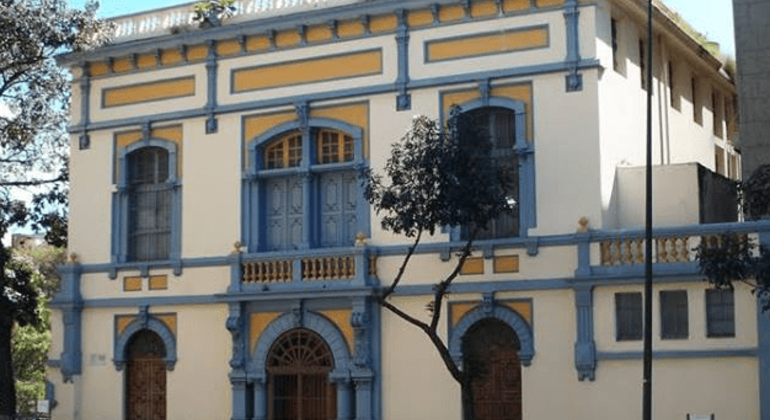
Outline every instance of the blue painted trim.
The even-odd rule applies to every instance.
[[[174,270],[174,275],[180,275],[182,270],[181,251],[181,220],[182,216],[181,201],[181,185],[178,176],[177,144],[171,141],[149,137],[150,124],[146,123],[144,127],[145,137],[117,151],[120,173],[116,175],[117,192],[113,193],[112,210],[112,237],[111,241],[112,257],[111,278],[116,277],[118,265],[129,262],[128,253],[129,198],[130,194],[128,184],[129,170],[127,162],[129,154],[146,147],[159,147],[168,151],[169,178],[167,182],[172,188],[171,219],[171,237],[168,263]],[[142,262],[133,264],[143,267],[156,262]]]
[[[398,73],[396,83],[396,89],[398,93],[397,97],[396,106],[397,111],[411,110],[411,96],[408,92],[407,88],[409,81],[409,56],[408,52],[409,46],[409,28],[406,19],[406,13],[404,9],[397,9],[396,14],[398,19],[398,23],[396,39],[397,45],[397,62]]]
[[[518,314],[514,311],[506,307],[495,305],[490,308],[478,307],[465,314],[454,328],[450,328],[448,348],[455,363],[458,367],[462,368],[463,364],[462,343],[464,336],[472,326],[483,319],[494,318],[504,322],[512,328],[518,337],[520,347],[518,354],[523,366],[529,366],[535,354],[533,332],[531,326]]]
[[[257,109],[287,106],[302,101],[314,102],[319,101],[326,101],[396,92],[395,87],[392,83],[357,88],[343,89],[311,94],[305,94],[245,102],[227,105],[220,105],[214,110],[218,114],[252,112]],[[409,80],[408,88],[417,89],[474,82],[480,79],[490,79],[520,77],[524,77],[569,71],[570,67],[562,61],[530,66],[525,66],[439,77],[433,77],[417,80]],[[68,133],[78,133],[84,130],[102,130],[128,126],[139,125],[146,121],[147,115],[93,123],[86,126],[82,125],[73,125],[68,128]],[[203,117],[207,116],[207,110],[204,108],[158,114],[152,116],[154,122],[174,121],[184,119]],[[599,69],[601,65],[598,59],[583,59],[578,64],[578,70]]]
[[[215,116],[214,110],[217,108],[217,79],[218,57],[216,51],[216,43],[212,40],[207,41],[208,49],[208,54],[205,65],[207,73],[207,101],[206,108],[208,112],[208,116],[205,126],[205,130],[206,134],[212,134],[218,132],[218,122]]]
[[[232,389],[232,420],[248,420],[246,409],[248,396],[247,393],[247,384],[248,378],[245,371],[246,361],[248,355],[247,342],[247,323],[244,303],[229,303],[229,315],[225,325],[232,337],[232,354],[229,363],[231,370],[229,376]]]
[[[138,317],[130,322],[124,331],[115,337],[113,362],[115,366],[116,370],[120,371],[124,368],[127,361],[127,347],[132,337],[137,333],[144,330],[148,330],[154,332],[160,337],[164,344],[166,354],[164,358],[164,362],[167,370],[172,371],[177,361],[176,340],[175,334],[162,322],[148,313],[148,306],[144,306],[140,308],[140,313]]]
[[[329,380],[346,385],[350,383],[353,364],[344,336],[332,322],[320,315],[304,310],[300,301],[300,305],[291,312],[283,314],[268,325],[258,338],[255,348],[251,355],[247,368],[247,375],[256,382],[265,385],[268,376],[266,368],[266,364],[270,349],[274,342],[284,333],[297,328],[303,328],[314,332],[320,336],[328,346],[332,354],[334,361],[333,371],[329,375]],[[264,395],[260,398],[254,398],[259,404],[254,406],[255,418],[264,418],[267,412],[266,401],[268,396]],[[352,401],[349,386],[339,386],[337,392],[342,403]],[[344,412],[345,408],[338,407],[339,410]],[[261,393],[265,394],[264,386]]]
[[[515,116],[515,146],[519,160],[519,221],[520,227],[519,234],[520,238],[527,238],[529,228],[536,228],[535,166],[534,157],[534,146],[526,139],[527,117],[525,103],[502,97],[490,96],[457,105],[465,112],[487,107],[498,107],[511,110]],[[450,239],[455,242],[460,240],[462,227],[453,227],[450,233]],[[439,100],[441,117],[442,122],[446,117],[443,113],[443,92]]]
[[[770,300],[770,294],[757,293],[757,300],[758,352],[758,361],[760,408],[760,420],[770,420],[770,310],[764,313],[762,309],[767,300]],[[765,231],[759,235],[759,242],[763,245],[767,246],[770,242],[770,232]]]
[[[711,358],[753,357],[757,357],[758,353],[758,348],[738,348],[736,349],[696,350],[653,350],[653,357],[656,359],[688,359]],[[596,354],[598,360],[637,360],[641,363],[643,356],[643,351],[599,351]]]
[[[566,23],[567,41],[567,56],[565,60],[570,68],[569,73],[566,77],[566,91],[571,92],[582,91],[582,75],[578,74],[578,63],[580,62],[579,39],[579,12],[577,0],[566,0],[564,8],[564,15]]]
[[[80,288],[82,271],[80,265],[72,264],[57,267],[61,277],[60,289],[49,305],[53,308],[57,308],[62,312],[64,332],[63,343],[63,351],[60,355],[60,363],[59,368],[65,382],[73,382],[73,375],[80,375],[82,371],[82,318],[83,302]]]
[[[577,340],[575,344],[575,367],[578,373],[578,377],[579,381],[589,380],[593,382],[595,378],[596,360],[596,347],[594,339],[593,304],[593,287],[586,285],[580,285],[574,289],[575,295],[576,314],[577,322]]]

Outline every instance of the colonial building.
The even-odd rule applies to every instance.
[[[277,420],[281,419],[440,420],[461,418],[460,390],[423,334],[378,305],[373,297],[392,280],[410,241],[384,231],[363,196],[358,170],[383,168],[391,147],[418,113],[445,120],[452,105],[488,121],[499,160],[515,169],[515,215],[498,220],[477,245],[452,289],[439,327],[458,366],[484,366],[474,382],[478,419],[633,419],[641,412],[642,337],[643,179],[646,91],[652,89],[655,175],[654,416],[669,419],[769,419],[759,406],[770,398],[770,327],[747,287],[723,292],[711,291],[698,272],[692,249],[705,236],[731,231],[754,234],[770,225],[739,223],[731,180],[740,177],[740,156],[735,148],[735,88],[716,58],[679,27],[671,11],[655,1],[653,83],[645,84],[644,0],[243,0],[231,18],[192,22],[192,4],[117,18],[113,44],[59,59],[72,70],[70,263],[62,268],[63,283],[54,303],[50,380],[54,386],[53,419]],[[433,284],[453,268],[463,239],[462,229],[446,229],[423,241],[391,302],[422,319]]]

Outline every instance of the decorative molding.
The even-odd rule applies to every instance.
[[[405,9],[398,9],[396,12],[398,23],[396,38],[397,46],[398,68],[398,74],[396,82],[397,97],[396,106],[397,111],[411,110],[411,96],[407,90],[409,82],[409,69],[408,50],[410,37],[406,13]]]
[[[565,80],[567,92],[573,92],[582,91],[583,86],[582,75],[578,73],[578,63],[580,62],[579,39],[579,12],[577,0],[566,0],[564,8],[564,15],[566,23],[567,39],[567,56],[565,60],[569,67],[569,72]]]
[[[581,382],[585,380],[594,381],[595,377],[596,361],[596,346],[594,340],[593,309],[593,287],[589,285],[580,285],[574,289],[577,321],[577,340],[575,344],[575,367],[578,373],[578,378]]]
[[[216,50],[216,42],[212,40],[207,41],[208,51],[205,67],[207,72],[207,102],[205,106],[208,113],[205,125],[205,130],[206,134],[212,134],[218,132],[218,122],[215,115],[215,111],[217,107],[217,79],[218,57]]]
[[[73,376],[82,374],[82,318],[83,302],[81,294],[81,282],[82,268],[77,262],[58,267],[61,278],[60,288],[51,302],[51,307],[61,309],[64,329],[63,350],[60,356],[59,368],[65,383],[73,381]]]
[[[113,362],[117,371],[123,370],[127,361],[127,347],[132,337],[137,333],[144,330],[148,330],[156,333],[164,344],[165,352],[164,362],[168,371],[173,371],[177,360],[176,349],[176,338],[174,332],[162,321],[149,313],[149,305],[145,305],[139,307],[138,316],[131,321],[120,334],[116,334],[115,338]]]

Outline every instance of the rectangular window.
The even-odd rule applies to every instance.
[[[616,71],[620,71],[618,52],[618,42],[617,23],[617,19],[611,18],[611,36],[613,68]]]
[[[707,337],[735,337],[734,305],[734,294],[732,290],[726,289],[711,289],[706,291]]]
[[[698,92],[698,85],[696,77],[693,76],[691,79],[691,95],[693,110],[693,120],[698,124],[702,125],[702,108],[699,97]]]
[[[718,137],[722,138],[723,134],[723,116],[722,103],[721,99],[716,92],[712,92],[712,107],[713,125],[713,134]]]
[[[615,293],[616,331],[616,341],[622,341],[641,340],[643,335],[642,314],[642,294],[637,292],[631,293]]]
[[[683,290],[677,290],[673,291],[660,291],[661,322],[661,339],[686,339],[688,336],[688,313],[687,292]]]
[[[645,49],[645,45],[644,41],[640,39],[639,42],[639,60],[640,66],[639,64],[640,70],[641,88],[646,90],[646,62]]]

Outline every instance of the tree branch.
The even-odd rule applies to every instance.
[[[466,243],[461,252],[460,257],[453,271],[445,279],[435,286],[435,289],[433,305],[433,313],[430,327],[431,331],[435,333],[440,319],[441,309],[443,300],[452,282],[460,273],[465,262],[470,255],[473,238],[471,237]]]
[[[60,176],[55,178],[43,180],[19,181],[0,181],[0,186],[5,187],[14,187],[35,186],[53,183],[60,182],[65,180],[65,176]]]
[[[415,240],[409,248],[396,276],[391,285],[386,290],[382,295],[381,299],[384,300],[393,293],[400,282],[402,278],[406,268],[420,241],[423,230],[419,229]]]

